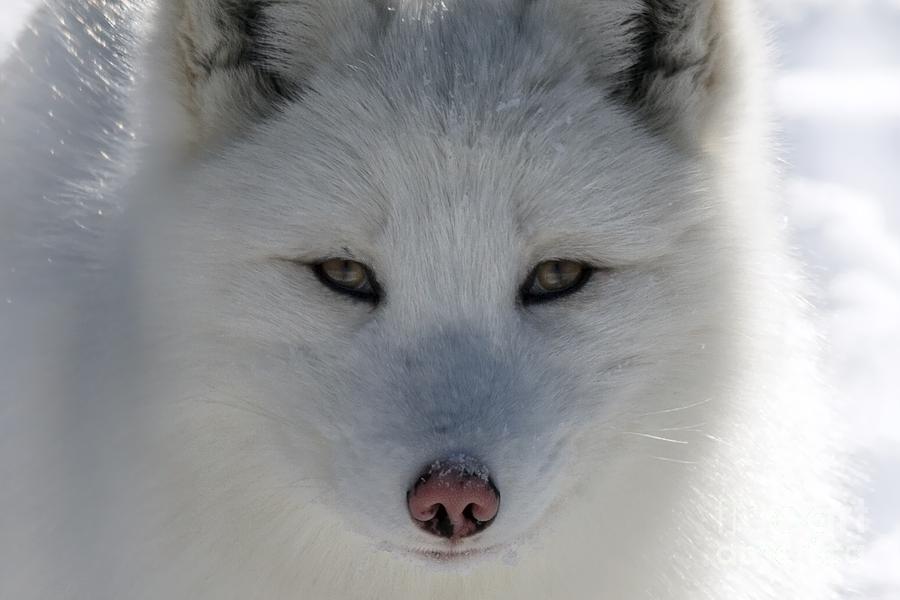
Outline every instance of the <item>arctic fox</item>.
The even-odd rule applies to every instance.
[[[818,390],[812,338],[772,197],[760,87],[764,54],[751,7],[741,0],[164,0],[152,4],[71,0],[45,6],[5,67],[0,108],[4,303],[0,593],[3,598],[396,600],[413,599],[823,599],[837,596],[844,538],[843,467],[826,403]]]

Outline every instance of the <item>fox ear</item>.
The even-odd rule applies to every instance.
[[[163,54],[161,63],[167,67],[161,82],[175,98],[188,123],[190,141],[197,143],[232,133],[249,122],[263,118],[287,101],[300,96],[316,67],[364,35],[368,22],[375,20],[376,5],[363,0],[161,0],[155,43],[156,51]]]
[[[746,81],[756,40],[740,39],[755,31],[744,0],[570,0],[574,4],[575,27],[579,29],[592,73],[618,99],[637,111],[651,128],[675,136],[679,141],[703,145],[714,141],[728,130],[728,116],[735,107],[736,92]]]

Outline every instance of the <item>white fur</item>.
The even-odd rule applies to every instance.
[[[125,210],[94,238],[73,242],[72,256],[93,255],[57,285],[66,308],[52,307],[40,286],[2,322],[11,332],[3,346],[28,381],[12,386],[2,424],[13,433],[2,449],[4,536],[0,575],[12,598],[594,599],[825,599],[836,595],[847,530],[843,466],[832,420],[815,373],[815,348],[772,200],[759,95],[761,48],[749,8],[740,0],[457,0],[451,1],[273,0],[251,15],[247,0],[161,0],[136,50],[120,39],[122,53],[132,57],[137,83],[121,113],[143,143],[133,161],[115,144],[123,164],[115,199]],[[410,521],[404,494],[424,465],[460,450],[483,460],[502,493],[501,512],[493,525],[464,546],[474,555],[448,565],[413,553],[444,548]],[[534,264],[558,257],[608,266],[575,295],[542,305],[517,305],[517,290]],[[319,283],[303,262],[344,255],[372,266],[386,294],[377,307],[343,298]],[[27,272],[42,256],[26,250],[7,262]]]

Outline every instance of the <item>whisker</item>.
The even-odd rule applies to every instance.
[[[652,415],[665,414],[687,410],[709,403],[712,400],[708,398],[704,400],[690,404],[678,407],[649,412],[637,415],[639,417],[650,416]]]
[[[661,441],[685,445],[689,442],[682,440],[677,440],[669,438],[654,435],[646,433],[626,431],[619,432],[623,434],[633,435],[641,437],[658,441]]]
[[[657,429],[652,430],[658,432],[677,431],[688,431],[692,432],[701,433],[703,428],[707,423],[698,423],[700,424],[689,425],[677,427],[672,427]]]
[[[712,441],[731,447],[733,447],[733,444],[717,436],[709,434],[704,434],[704,437]]]
[[[692,461],[676,459],[666,457],[658,456],[650,456],[650,458],[661,461],[666,462],[685,465],[693,465],[700,464],[696,461]]]

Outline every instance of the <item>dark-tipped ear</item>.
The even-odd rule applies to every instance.
[[[352,44],[352,38],[364,37],[368,21],[375,22],[375,5],[365,0],[160,0],[160,12],[155,43],[166,69],[162,76],[188,120],[190,141],[202,143],[233,132],[249,122],[263,118],[285,102],[299,96],[318,65],[332,57],[342,45]]]
[[[582,41],[594,75],[617,99],[638,112],[649,126],[687,143],[704,145],[713,142],[721,134],[727,134],[729,115],[736,104],[738,88],[753,75],[748,72],[758,43],[752,19],[744,0],[567,0],[574,4]]]

